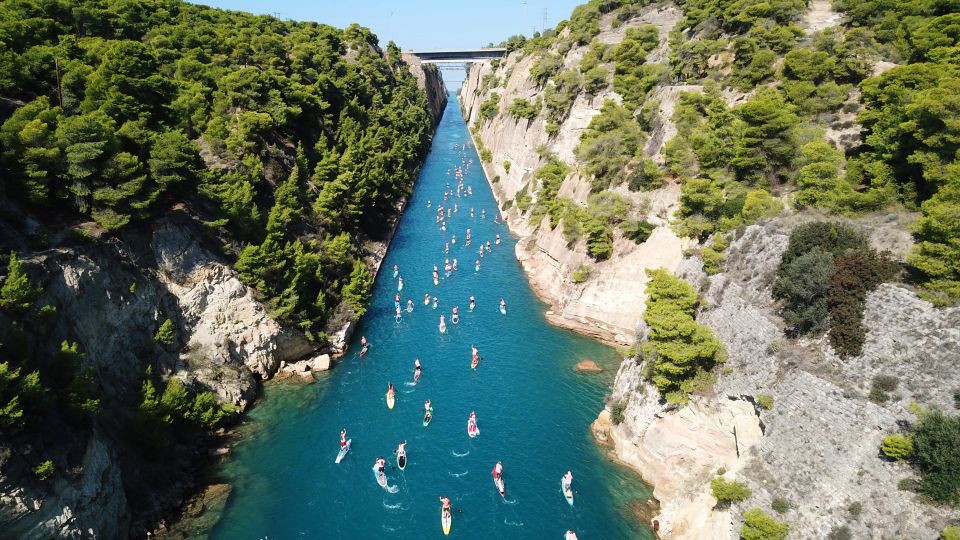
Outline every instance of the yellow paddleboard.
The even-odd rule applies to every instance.
[[[445,513],[441,507],[441,519],[444,535],[449,535],[451,529],[452,523],[452,511],[449,513]]]
[[[388,409],[392,409],[394,407],[395,401],[395,397],[392,393],[388,392],[386,394],[386,398]]]

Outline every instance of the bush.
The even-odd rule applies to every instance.
[[[525,99],[519,98],[513,101],[508,109],[508,113],[514,118],[519,120],[520,119],[532,120],[537,117],[542,106],[541,101],[538,99],[532,102]]]
[[[547,54],[542,57],[533,64],[530,69],[530,77],[536,82],[539,87],[543,87],[546,84],[547,80],[557,74],[563,66],[563,58],[556,54]]]
[[[505,171],[505,173],[509,173],[511,168],[511,162],[507,160],[506,159],[503,163],[503,167]]]
[[[917,482],[914,478],[910,477],[904,477],[898,481],[897,486],[898,490],[903,491],[916,491],[918,486]]]
[[[51,460],[46,460],[34,468],[33,472],[37,480],[41,481],[45,481],[51,477],[55,471],[55,463]]]
[[[752,496],[752,492],[746,484],[735,481],[727,481],[721,476],[717,476],[711,480],[711,494],[718,500],[718,504],[723,505],[727,505],[734,502],[740,502],[748,499]]]
[[[954,526],[947,526],[940,532],[941,540],[960,540],[960,527]]]
[[[899,461],[909,458],[912,454],[914,449],[913,441],[909,437],[898,434],[893,434],[885,437],[881,445],[881,452],[887,457],[894,460]]]
[[[154,341],[158,344],[164,347],[168,347],[172,345],[175,339],[175,328],[173,323],[168,317],[161,325],[154,336]]]
[[[479,153],[480,157],[483,162],[488,163],[492,161],[492,153],[488,148],[484,148]]]
[[[483,103],[482,101],[479,111],[479,117],[484,120],[490,120],[498,113],[499,109],[500,95],[497,93],[492,93]]]
[[[697,293],[689,283],[660,269],[647,269],[649,279],[646,290],[647,296],[644,320],[650,328],[648,341],[642,345],[643,354],[653,359],[655,364],[653,382],[662,394],[684,394],[689,392],[689,384],[700,372],[708,371],[716,364],[725,361],[726,354],[722,344],[709,328],[696,322],[694,318],[697,301]]]
[[[772,500],[771,507],[774,511],[780,514],[786,513],[791,507],[789,501],[784,498],[777,497]]]
[[[897,377],[886,375],[878,375],[873,378],[870,393],[868,399],[876,403],[884,403],[890,398],[889,393],[896,390],[899,380]]]
[[[581,264],[574,271],[572,275],[572,281],[579,284],[585,282],[590,276],[591,271],[589,267]]]
[[[622,423],[625,419],[624,414],[625,409],[627,405],[627,401],[623,400],[612,405],[611,410],[611,419],[614,425],[618,425]]]
[[[859,517],[862,513],[863,505],[860,501],[856,501],[851,504],[848,509],[851,515],[855,517]]]
[[[851,540],[853,537],[849,525],[843,525],[834,527],[827,536],[828,540]]]
[[[765,394],[758,394],[755,399],[757,404],[764,409],[771,410],[774,405],[774,399],[771,395]]]
[[[743,514],[744,522],[741,532],[741,536],[743,540],[785,540],[789,531],[789,526],[785,523],[777,521],[766,514],[758,508],[753,508]]]
[[[620,224],[620,227],[626,237],[633,241],[636,244],[641,244],[647,240],[656,227],[655,225],[643,220],[626,220]]]
[[[866,330],[862,323],[862,318],[868,293],[882,283],[891,279],[898,274],[899,266],[885,254],[876,252],[872,249],[863,249],[835,256],[834,261],[835,270],[829,294],[830,316],[829,320],[831,345],[841,356],[846,357],[859,355],[866,338]]]
[[[960,416],[948,416],[939,411],[934,411],[922,416],[912,435],[914,462],[921,473],[920,492],[934,500],[960,506]]]

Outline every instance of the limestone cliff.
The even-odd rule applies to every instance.
[[[178,204],[158,219],[108,235],[91,223],[75,225],[59,222],[43,223],[27,209],[17,207],[0,193],[0,242],[5,251],[15,250],[44,292],[37,304],[55,306],[57,315],[48,339],[51,350],[38,353],[47,359],[63,339],[77,343],[84,356],[82,367],[92,369],[101,401],[100,412],[90,426],[44,434],[45,445],[22,436],[0,441],[0,538],[111,538],[144,537],[195,493],[207,460],[202,440],[172,448],[162,459],[147,460],[128,432],[131,418],[141,398],[141,386],[148,364],[157,376],[180,379],[190,391],[213,391],[220,400],[242,412],[254,402],[261,381],[274,377],[287,364],[295,363],[295,370],[327,369],[330,358],[298,330],[281,326],[271,316],[255,291],[241,283],[230,259],[191,204]],[[448,99],[438,70],[411,66],[428,96],[432,116],[438,120]],[[390,238],[364,244],[369,265],[378,269]],[[57,463],[56,473],[46,481],[35,480],[32,470],[40,455]],[[169,346],[157,345],[151,337],[167,318],[173,322],[175,339]],[[352,326],[348,324],[335,339],[334,349],[345,346]],[[38,251],[31,240],[42,236],[45,246]]]
[[[474,63],[458,95],[468,124],[477,128],[473,136],[492,152],[492,159],[483,165],[501,207],[510,230],[521,238],[515,251],[536,293],[552,307],[547,316],[553,323],[610,343],[631,344],[644,311],[646,276],[642,269],[660,267],[675,271],[688,243],[674,234],[668,223],[678,204],[679,185],[670,183],[652,192],[636,193],[619,186],[615,191],[629,201],[635,209],[633,217],[644,218],[657,227],[645,243],[637,245],[617,232],[614,237],[614,253],[608,260],[595,263],[587,254],[583,240],[569,246],[560,227],[550,228],[548,219],[534,220],[529,212],[521,212],[512,202],[519,193],[533,187],[535,171],[545,163],[543,150],[553,153],[563,162],[573,165],[580,136],[606,100],[622,101],[610,87],[594,94],[579,93],[555,135],[548,134],[544,113],[531,120],[512,118],[505,110],[517,98],[532,100],[544,93],[529,76],[536,57],[515,50],[494,68],[490,63]],[[664,61],[668,34],[683,16],[675,6],[647,8],[639,15],[614,28],[611,16],[601,19],[600,41],[609,44],[620,42],[628,29],[643,24],[655,23],[660,33],[660,45],[647,56],[650,62]],[[590,183],[585,173],[575,169],[563,182],[559,194],[585,205],[590,192]],[[501,95],[499,111],[491,121],[480,121],[479,107],[493,92]],[[588,46],[575,46],[563,55],[564,69],[577,67]],[[651,135],[651,141],[663,141],[662,131],[669,130],[669,114],[662,113],[663,125]],[[580,267],[590,268],[589,278],[579,284],[574,282],[572,275]],[[484,82],[494,76],[502,80],[498,87]],[[651,155],[661,150],[651,144]],[[672,106],[665,99],[662,107]],[[508,172],[503,164],[510,163]]]
[[[960,385],[960,373],[951,368],[960,349],[960,308],[938,309],[901,285],[884,284],[869,295],[863,321],[869,330],[862,355],[840,360],[826,339],[787,341],[770,292],[791,228],[808,218],[800,216],[750,226],[731,244],[725,272],[706,278],[697,259],[685,259],[679,273],[693,283],[704,283],[705,307],[697,317],[722,339],[731,355],[714,388],[715,395],[694,399],[694,404],[672,412],[640,375],[641,368],[632,358],[622,362],[610,400],[625,405],[622,424],[613,426],[606,410],[596,422],[595,431],[610,439],[619,458],[637,468],[655,487],[655,495],[661,500],[660,529],[662,538],[734,538],[739,528],[739,510],[716,510],[707,483],[720,469],[749,485],[754,494],[748,505],[768,507],[775,497],[788,500],[791,508],[783,515],[796,538],[824,538],[836,527],[847,525],[856,538],[934,538],[952,510],[923,503],[916,494],[898,489],[899,480],[915,476],[909,466],[878,459],[880,439],[914,418],[907,405],[913,402],[946,410],[953,407],[951,390]],[[910,244],[896,215],[885,218],[866,218],[853,223],[871,235],[873,243],[903,255]],[[897,376],[902,384],[893,400],[881,404],[868,400],[871,379],[878,374]],[[768,410],[750,404],[758,393],[773,397],[773,407]],[[848,507],[861,502],[863,513],[852,520]]]
[[[655,521],[661,538],[726,540],[739,537],[743,509],[754,507],[769,509],[774,498],[785,500],[790,508],[774,517],[787,522],[794,538],[825,538],[845,525],[854,538],[934,538],[950,517],[950,509],[923,503],[915,493],[898,489],[899,481],[916,476],[908,466],[878,458],[880,439],[914,418],[909,403],[953,409],[952,391],[960,385],[960,372],[955,369],[960,342],[960,309],[938,309],[901,284],[884,284],[869,295],[863,321],[869,333],[860,357],[839,359],[825,338],[788,341],[770,290],[791,230],[799,223],[824,216],[805,214],[782,217],[741,229],[728,249],[724,272],[708,277],[690,239],[679,238],[669,226],[680,195],[675,182],[645,193],[631,193],[621,186],[612,189],[631,203],[631,215],[658,226],[640,246],[614,232],[613,256],[596,264],[588,257],[583,239],[570,245],[561,228],[515,204],[518,197],[537,196],[535,173],[551,153],[574,169],[564,178],[558,195],[586,206],[591,185],[575,156],[580,137],[605,100],[623,101],[610,87],[591,95],[580,91],[562,122],[550,127],[542,111],[531,119],[517,118],[507,110],[519,98],[532,103],[546,93],[530,76],[536,57],[517,50],[499,62],[474,64],[460,92],[460,102],[477,146],[490,152],[484,167],[511,231],[520,237],[516,252],[536,293],[552,307],[547,316],[551,322],[612,343],[633,344],[644,339],[645,268],[662,267],[687,280],[702,293],[703,303],[697,318],[718,336],[730,354],[712,391],[680,407],[667,404],[645,378],[643,362],[629,357],[620,366],[608,404],[592,427],[597,438],[611,448],[615,457],[638,471],[652,485],[662,507]],[[670,3],[640,9],[618,26],[606,15],[600,18],[600,42],[618,44],[628,28],[650,22],[658,27],[661,44],[648,54],[647,63],[664,62],[668,52],[666,37],[683,17]],[[677,134],[672,119],[679,93],[702,91],[700,85],[676,85],[660,80],[647,97],[660,103],[650,120],[644,155],[662,165],[664,145]],[[903,259],[913,246],[909,226],[915,215],[892,214],[863,217],[851,223],[869,235],[873,246]],[[716,474],[747,483],[754,495],[743,507],[717,508],[708,483]],[[830,124],[826,136],[844,150],[859,145],[860,129],[846,106],[840,116],[846,123]],[[807,34],[841,23],[828,2],[812,1],[802,23]],[[892,401],[877,404],[868,399],[872,377],[882,374],[898,377],[900,386]],[[563,69],[577,68],[588,47],[569,46],[565,28],[547,52],[561,55]],[[724,88],[723,96],[729,105],[743,103],[751,94]],[[481,115],[481,106],[495,93],[500,97],[495,110]],[[762,393],[772,398],[773,408],[762,408],[755,398]],[[573,280],[575,271],[589,267],[589,278]],[[847,101],[855,112],[859,94],[854,90]]]
[[[416,79],[418,84],[426,92],[434,127],[438,124],[441,119],[448,100],[448,93],[440,71],[435,64],[424,64],[414,55],[404,54],[403,59],[409,67],[410,71]]]

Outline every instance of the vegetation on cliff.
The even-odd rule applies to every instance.
[[[107,388],[116,383],[88,366],[105,366],[113,359],[84,357],[87,347],[68,334],[70,325],[58,323],[58,306],[39,303],[47,277],[41,264],[23,265],[31,249],[114,249],[151,227],[175,205],[205,224],[204,244],[219,246],[247,285],[254,287],[278,323],[300,330],[318,346],[327,343],[327,331],[363,314],[373,277],[363,258],[365,240],[382,238],[413,180],[428,147],[431,122],[426,98],[392,43],[381,51],[375,34],[355,24],[346,29],[213,9],[176,0],[21,0],[0,6],[0,195],[5,231],[24,231],[29,238],[4,238],[21,251],[5,260],[0,295],[0,436],[7,442],[33,446],[37,479],[76,465],[45,460],[45,444],[76,461],[94,431],[125,449],[131,443],[148,456],[181,463],[194,459],[188,444],[218,425],[232,412],[200,384],[188,384],[154,368],[186,343],[164,305],[157,305],[158,320],[153,328],[143,328],[139,388]],[[142,501],[131,489],[150,476],[124,460],[127,500],[157,512],[157,500]]]

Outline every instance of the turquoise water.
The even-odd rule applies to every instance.
[[[449,496],[455,509],[451,538],[561,538],[569,527],[582,539],[654,538],[628,516],[629,501],[649,498],[649,491],[634,474],[607,461],[589,433],[589,425],[599,411],[619,359],[612,349],[548,325],[542,315],[546,307],[535,299],[514,256],[515,242],[503,224],[494,224],[496,205],[473,148],[460,149],[471,140],[453,95],[376,283],[372,305],[361,323],[349,353],[314,385],[299,387],[270,385],[243,428],[245,436],[219,474],[235,487],[225,512],[212,534],[213,538],[442,538],[438,496]],[[473,159],[464,177],[474,194],[443,202],[443,192],[457,187],[451,168]],[[397,280],[392,276],[395,263],[403,279],[402,304],[414,300],[414,311],[395,321],[394,308]],[[569,469],[574,475],[575,505],[570,508],[560,492],[560,478]],[[589,357],[606,369],[602,375],[586,375],[573,372],[574,363]],[[353,448],[340,464],[334,464],[341,427],[346,427]],[[388,489],[378,487],[372,469],[378,455],[387,458]],[[497,460],[503,462],[506,498],[500,498],[490,473]],[[459,206],[443,233],[435,219],[438,204],[449,206]],[[459,260],[459,269],[444,277],[444,243],[457,236],[448,256]],[[393,449],[406,438],[409,461],[404,472],[396,468]],[[480,433],[474,440],[467,437],[466,424],[470,411],[476,411]],[[429,427],[422,427],[423,402],[432,399],[435,417]],[[396,407],[389,411],[384,400],[389,381],[396,385]],[[491,241],[492,251],[480,259],[480,271],[474,268],[480,241]],[[412,386],[413,362],[419,356],[424,370],[418,385]],[[470,369],[471,343],[478,347],[482,360],[476,370]],[[361,334],[372,343],[368,354],[362,360],[358,355]],[[438,308],[423,306],[424,293],[439,296]],[[460,324],[450,324],[451,307],[460,307]],[[438,332],[439,315],[447,315],[447,333]],[[439,266],[440,284],[433,286],[432,265]],[[498,312],[499,298],[506,299],[507,315]],[[472,229],[473,245],[465,246],[466,228]],[[469,295],[476,296],[476,310],[468,311]]]

